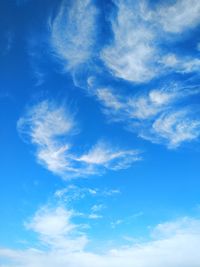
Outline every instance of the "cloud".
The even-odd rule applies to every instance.
[[[101,140],[100,142],[95,145],[88,153],[82,155],[81,157],[76,160],[78,160],[87,164],[91,165],[101,165],[103,164],[106,168],[115,170],[124,169],[130,166],[134,161],[141,160],[141,158],[139,155],[139,151],[127,150],[123,150],[115,149],[110,146]]]
[[[166,222],[158,225],[151,230],[152,239],[148,241],[139,242],[122,247],[115,247],[103,254],[98,254],[94,252],[86,250],[84,246],[79,250],[74,248],[74,244],[72,241],[71,245],[73,249],[60,249],[57,247],[53,246],[49,249],[45,250],[31,248],[23,250],[13,250],[5,248],[0,248],[0,255],[1,261],[4,267],[34,267],[32,266],[42,267],[46,266],[53,267],[62,267],[66,266],[71,267],[90,267],[94,266],[101,267],[119,267],[123,266],[130,267],[134,266],[139,267],[194,267],[199,266],[200,262],[199,250],[200,242],[200,220],[193,218],[185,217],[175,220],[177,221]],[[57,217],[57,212],[52,215]]]
[[[182,33],[183,31],[196,26],[200,23],[199,14],[200,8],[200,4],[198,0],[185,0],[175,1],[175,3],[156,4],[154,8],[145,1],[142,1],[138,4],[134,4],[130,1],[114,1],[117,8],[117,14],[111,16],[111,21],[113,36],[113,40],[109,42],[107,46],[102,49],[101,58],[105,64],[110,70],[113,75],[117,77],[131,82],[140,83],[148,82],[155,78],[162,76],[166,76],[166,74],[175,71],[182,73],[199,72],[200,63],[198,58],[192,58],[188,55],[185,59],[185,56],[181,55],[177,59],[177,55],[169,54],[168,51],[173,50],[173,45],[169,40],[166,33]],[[167,50],[162,48],[167,43],[169,47]]]
[[[43,101],[29,110],[25,116],[19,119],[17,126],[19,133],[24,136],[28,136],[33,144],[35,144],[37,148],[36,156],[39,162],[52,172],[66,178],[91,175],[96,174],[100,174],[105,171],[105,169],[117,170],[130,167],[133,162],[140,159],[140,152],[135,150],[125,150],[117,149],[111,145],[107,144],[102,141],[97,143],[92,149],[79,155],[73,151],[71,142],[69,141],[71,136],[76,132],[76,124],[72,114],[70,114],[62,105],[61,107],[52,102],[47,101]]]
[[[96,22],[97,10],[95,6],[91,0],[80,0],[66,1],[64,0],[57,15],[52,21],[50,28],[51,32],[51,37],[50,39],[53,50],[58,57],[63,63],[67,71],[68,70],[73,70],[79,67],[80,64],[85,63],[90,59],[94,50],[94,41],[96,37],[96,33],[95,26]]]
[[[171,4],[158,5],[156,15],[156,21],[158,21],[166,32],[175,33],[181,33],[187,29],[196,27],[200,22],[199,14],[200,10],[200,2],[197,0],[178,0],[180,1],[175,1]]]
[[[44,101],[30,109],[24,117],[20,118],[17,124],[17,128],[21,135],[30,137],[32,143],[37,146],[37,158],[41,164],[45,165],[46,168],[53,172],[61,175],[65,172],[73,172],[77,171],[71,166],[71,161],[70,154],[68,157],[68,153],[70,146],[67,142],[61,140],[67,135],[72,134],[75,126],[73,116],[66,111],[63,107],[58,107],[53,103],[46,101]]]
[[[195,115],[191,108],[189,109],[185,103],[183,107],[184,100],[188,98],[199,94],[199,90],[198,86],[190,87],[191,86],[185,87],[177,84],[173,84],[168,88],[166,87],[152,90],[129,96],[118,95],[114,90],[107,88],[101,88],[97,90],[96,96],[103,106],[103,111],[111,120],[125,122],[129,130],[134,131],[138,136],[143,138],[152,142],[164,144],[170,148],[175,148],[181,145],[182,143],[198,139],[200,134],[200,130],[199,126],[200,122],[198,111]]]
[[[174,44],[179,36],[170,33],[180,33],[198,25],[199,21],[199,13],[200,5],[198,0],[182,0],[173,2],[150,4],[145,0],[135,3],[129,0],[113,0],[113,8],[109,14],[102,12],[105,17],[106,23],[110,22],[111,34],[102,32],[102,26],[99,19],[100,12],[97,8],[92,0],[83,0],[67,1],[63,0],[57,15],[51,19],[50,28],[50,43],[53,53],[62,63],[66,71],[70,72],[75,86],[87,89],[91,84],[90,76],[101,76],[105,71],[105,67],[112,76],[137,84],[146,83],[158,78],[167,76],[175,72],[183,75],[187,73],[199,72],[199,59],[191,55],[191,51],[187,51],[187,55],[181,53],[181,45],[179,51],[179,55],[174,52]],[[100,60],[104,63],[102,67]]]
[[[180,101],[190,96],[195,95],[199,93],[199,88],[194,86],[190,88],[190,86],[186,87],[176,84],[172,84],[168,87],[166,87],[144,91],[144,90],[137,94],[126,96],[117,94],[115,91],[109,88],[103,88],[97,89],[96,96],[98,100],[103,105],[105,113],[108,114],[110,113],[114,120],[126,117],[127,119],[138,120],[145,120],[150,119],[173,106],[173,104],[176,104]],[[115,116],[119,118],[115,118]]]
[[[62,202],[67,204],[69,206],[74,202],[78,201],[82,201],[86,198],[87,200],[88,198],[93,199],[97,198],[103,200],[108,198],[109,197],[117,196],[118,195],[122,192],[118,189],[111,189],[105,188],[101,190],[99,188],[91,187],[82,187],[71,184],[64,188],[58,189],[55,193],[55,198]],[[105,207],[101,204],[96,204],[88,209],[91,210],[89,211],[95,212],[99,211]]]
[[[104,106],[109,109],[111,108],[112,111],[118,111],[124,108],[124,104],[123,97],[121,100],[120,98],[117,94],[117,96],[108,88],[101,88],[96,90],[96,95],[98,100],[103,103]]]
[[[145,136],[145,131],[140,135],[144,138],[145,138],[154,142],[162,143],[166,143],[169,148],[174,148],[178,147],[181,143],[186,142],[192,141],[198,139],[200,135],[200,120],[192,117],[190,112],[185,109],[181,109],[183,110],[179,110],[167,113],[163,113],[159,118],[155,120],[150,131],[147,132],[147,136]]]
[[[104,62],[114,75],[118,77],[129,81],[136,82],[144,82],[148,81],[156,75],[155,65],[153,69],[152,67],[154,61],[156,57],[156,53],[155,48],[153,44],[154,40],[154,34],[152,30],[148,26],[143,15],[142,10],[142,5],[136,4],[130,4],[129,1],[115,1],[117,8],[117,15],[111,19],[113,35],[113,42],[106,47],[102,50],[101,57]]]
[[[73,201],[83,199],[88,196],[95,196],[99,194],[99,190],[96,188],[79,187],[72,184],[65,188],[62,188],[56,191],[55,193],[55,197],[63,201],[63,202],[67,202],[68,204],[72,202]]]
[[[200,70],[200,60],[197,58],[187,58],[183,57],[179,58],[175,55],[174,54],[171,54],[164,56],[162,60],[161,61],[167,68],[171,69],[176,72],[181,73],[186,73],[199,72]]]
[[[87,238],[84,234],[80,234],[80,231],[76,230],[78,226],[72,223],[72,219],[75,215],[72,210],[68,210],[61,206],[58,206],[53,208],[45,206],[38,210],[34,216],[29,222],[25,224],[26,228],[33,231],[38,235],[41,242],[45,245],[45,244],[53,248],[58,250],[73,251],[79,251],[83,249],[88,242]]]

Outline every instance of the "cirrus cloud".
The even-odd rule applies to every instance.
[[[132,163],[141,159],[139,150],[123,150],[119,148],[116,148],[112,145],[103,141],[99,142],[88,152],[82,152],[82,154],[74,151],[72,143],[70,140],[73,134],[76,133],[76,124],[72,114],[69,113],[63,106],[59,106],[52,102],[48,101],[43,101],[30,109],[25,115],[18,120],[17,126],[19,133],[23,136],[28,136],[31,142],[36,145],[37,149],[36,156],[39,162],[52,172],[66,178],[82,176],[87,176],[96,174],[100,174],[107,169],[115,170],[124,169],[130,167]]]

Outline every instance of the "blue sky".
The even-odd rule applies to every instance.
[[[1,123],[0,138],[1,145],[0,156],[1,160],[0,177],[0,267],[95,267],[195,267],[200,265],[199,247],[200,243],[200,167],[199,163],[200,149],[200,86],[200,37],[200,0],[155,1],[107,0],[43,0],[9,0],[0,2],[0,74],[0,119]]]

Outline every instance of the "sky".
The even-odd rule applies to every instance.
[[[171,267],[200,267],[200,163],[200,17],[200,0],[140,0],[1,0],[0,8],[0,175],[0,267]]]

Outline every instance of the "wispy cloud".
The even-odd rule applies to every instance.
[[[197,0],[180,0],[169,4],[159,5],[158,4],[156,15],[156,21],[158,21],[162,26],[165,31],[172,33],[181,33],[189,28],[192,28],[198,25],[200,22],[199,14],[200,10],[200,2]]]
[[[118,77],[129,81],[138,82],[144,82],[149,80],[156,75],[155,65],[152,69],[153,62],[156,56],[156,52],[155,48],[153,44],[154,36],[153,32],[146,22],[146,19],[143,15],[142,8],[142,4],[134,4],[129,1],[123,1],[115,1],[117,8],[118,8],[116,18],[115,16],[111,19],[113,34],[113,42],[102,50],[101,57],[105,63],[114,75]]]
[[[188,53],[188,57],[183,56],[169,55],[168,54],[173,45],[169,42],[169,37],[166,37],[167,33],[180,33],[198,25],[200,22],[199,15],[200,5],[198,0],[192,0],[188,1],[184,0],[178,1],[174,3],[157,4],[155,10],[147,4],[147,1],[142,1],[139,3],[133,3],[130,1],[120,1],[114,1],[117,8],[117,13],[111,17],[111,22],[113,34],[113,40],[102,50],[101,57],[105,64],[110,70],[113,75],[128,81],[139,83],[143,83],[159,77],[164,76],[168,73],[175,71],[182,73],[199,72],[199,58],[192,58]],[[167,43],[169,43],[169,48],[167,50],[162,47]]]
[[[74,121],[72,116],[62,107],[61,108],[54,105],[54,104],[47,101],[43,101],[29,110],[25,116],[19,119],[17,126],[19,132],[24,135],[30,137],[32,143],[37,146],[37,158],[39,162],[43,164],[51,171],[55,173],[61,174],[68,171],[73,173],[75,170],[71,165],[71,160],[69,155],[68,157],[68,153],[70,145],[66,142],[60,141],[68,134],[72,134],[74,127]]]
[[[116,149],[114,148],[102,141],[100,141],[87,153],[82,155],[81,157],[77,159],[78,161],[83,162],[90,165],[101,165],[103,164],[106,168],[114,170],[125,169],[132,165],[132,163],[138,160],[141,160],[140,152],[139,151],[127,150]]]
[[[185,76],[200,73],[200,60],[188,50],[186,54],[173,48],[177,38],[182,39],[181,34],[196,26],[200,23],[199,14],[200,5],[198,0],[182,0],[173,2],[151,4],[146,0],[135,3],[128,0],[119,0],[113,1],[114,8],[109,15],[110,29],[112,34],[110,36],[102,34],[99,39],[104,38],[103,44],[99,43],[98,50],[94,45],[96,40],[98,11],[93,1],[77,1],[67,3],[63,2],[57,15],[52,21],[51,28],[51,44],[56,55],[60,58],[67,70],[71,72],[83,65],[83,69],[88,69],[86,62],[90,62],[87,75],[79,73],[80,77],[73,76],[75,85],[90,88],[91,95],[95,96],[104,106],[103,111],[114,121],[125,121],[128,129],[135,132],[138,136],[155,143],[162,143],[171,148],[175,148],[186,142],[198,139],[199,135],[199,119],[190,112],[187,105],[182,107],[180,102],[184,102],[186,98],[197,93],[197,87],[186,86]],[[102,164],[108,169],[114,169],[128,167],[133,158],[132,152],[124,150],[117,150],[104,144],[97,143],[88,151],[76,156],[73,160],[87,166],[87,171],[91,172]],[[103,73],[109,69],[110,79],[121,83],[125,80],[134,84],[147,83],[162,77],[166,87],[150,90],[142,88],[141,92],[133,93],[128,97],[117,92],[118,84],[115,90],[111,90],[108,86],[101,88],[95,81],[95,74],[101,81],[101,71],[103,67]],[[98,66],[97,61],[92,62],[93,54],[105,64]],[[170,74],[180,75],[176,83],[176,77]],[[182,79],[182,85],[178,80]],[[62,150],[57,153],[63,154]],[[93,69],[92,74],[89,72]]]
[[[171,54],[164,56],[161,61],[164,65],[166,67],[178,73],[186,73],[199,72],[200,70],[200,60],[197,58],[193,58],[189,57],[187,58],[183,57],[179,58],[175,55],[174,54]]]
[[[47,101],[43,101],[29,110],[25,116],[19,119],[17,126],[20,133],[22,135],[28,136],[33,144],[37,145],[37,151],[36,155],[39,162],[45,166],[49,170],[63,177],[85,176],[95,174],[101,174],[106,169],[117,170],[130,167],[133,162],[140,159],[140,152],[135,150],[121,150],[103,142],[99,142],[88,152],[84,152],[80,155],[79,155],[73,151],[72,144],[69,140],[71,135],[76,132],[76,124],[72,114],[71,114],[62,106],[60,107],[53,103]]]
[[[104,112],[114,121],[125,121],[131,131],[133,131],[139,136],[153,142],[166,144],[170,148],[175,148],[187,141],[196,140],[200,134],[200,130],[199,126],[200,122],[199,116],[186,106],[182,106],[182,104],[187,97],[191,97],[200,93],[198,87],[186,87],[174,84],[167,88],[154,89],[146,92],[142,92],[138,95],[130,96],[117,95],[114,91],[108,88],[104,88],[98,89],[96,95],[98,100],[102,103]]]
[[[169,148],[175,148],[181,145],[180,144],[198,139],[200,136],[200,119],[195,119],[193,115],[190,111],[186,109],[181,110],[176,110],[168,113],[164,113],[153,122],[152,128],[148,131],[141,133],[142,137],[152,141],[153,142],[161,143],[165,143]]]
[[[78,201],[82,201],[85,199],[96,199],[96,198],[101,201],[103,201],[108,198],[113,197],[115,197],[121,194],[121,191],[118,189],[107,189],[109,188],[101,189],[93,187],[80,187],[72,184],[64,188],[58,189],[55,193],[54,197],[63,203],[66,203],[69,207],[74,202]],[[101,210],[105,207],[104,206],[103,204],[99,204],[95,203],[92,207],[89,207],[89,211],[93,213]]]
[[[52,21],[50,26],[51,28],[51,43],[53,50],[57,56],[61,59],[66,70],[73,70],[79,67],[80,64],[85,63],[90,59],[94,50],[94,42],[96,34],[95,26],[96,22],[97,10],[92,0],[77,0],[71,1],[63,1],[59,11],[55,18]]]
[[[97,8],[92,0],[77,1],[63,1],[57,16],[51,20],[50,27],[51,35],[50,40],[50,44],[54,52],[64,65],[66,70],[72,73],[75,85],[83,84],[86,87],[88,75],[76,74],[75,70],[80,69],[81,74],[86,69],[93,69],[92,73],[99,72],[99,67],[97,62],[92,60],[94,55],[96,59],[101,59],[109,71],[111,75],[130,82],[139,83],[145,83],[157,78],[165,76],[175,71],[183,74],[193,72],[199,72],[199,59],[191,55],[191,51],[188,51],[188,55],[176,55],[173,48],[173,40],[176,40],[177,36],[171,33],[181,33],[199,24],[199,13],[200,5],[198,0],[181,0],[174,3],[158,3],[153,7],[145,0],[135,3],[128,0],[118,0],[112,1],[116,8],[109,16],[112,32],[111,36],[104,35],[97,37],[104,40],[102,45],[99,41],[98,48],[96,43],[98,30],[101,25],[97,25],[98,17],[98,12]],[[81,79],[76,77],[80,75]]]

